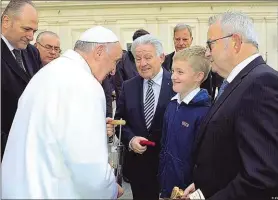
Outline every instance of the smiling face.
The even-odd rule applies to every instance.
[[[25,4],[21,9],[18,15],[13,15],[15,16],[9,15],[4,15],[2,19],[2,33],[7,40],[11,43],[14,48],[19,49],[25,49],[29,43],[29,42],[33,40],[34,34],[37,30],[38,26],[38,19],[37,12],[34,7],[28,4]]]
[[[164,54],[163,54],[160,56],[157,55],[155,47],[151,44],[140,44],[136,47],[135,52],[135,61],[138,73],[139,73],[139,75],[145,79],[151,79],[158,74],[161,68],[161,64],[163,63],[164,59]]]
[[[181,98],[184,98],[187,94],[200,85],[200,81],[201,81],[204,75],[203,76],[203,72],[195,72],[189,62],[185,60],[174,60],[173,63],[172,74],[171,78],[173,83],[173,90],[176,92],[181,94]]]

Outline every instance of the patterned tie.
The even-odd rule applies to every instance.
[[[218,94],[216,98],[217,101],[222,94],[227,86],[228,86],[229,82],[226,80],[224,80],[218,92]]]
[[[13,52],[16,58],[16,60],[20,67],[25,71],[26,71],[24,67],[23,61],[21,53],[21,51],[16,49],[13,49]]]
[[[152,80],[148,80],[148,87],[145,100],[144,107],[144,112],[146,124],[148,130],[149,130],[154,114],[154,109],[155,101],[154,90],[153,92],[152,86],[154,83],[154,81]]]

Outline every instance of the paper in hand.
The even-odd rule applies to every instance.
[[[198,189],[196,191],[190,194],[189,195],[190,200],[205,200],[204,196],[201,191],[202,190]]]

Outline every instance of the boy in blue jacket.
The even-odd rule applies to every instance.
[[[166,110],[164,118],[162,137],[159,170],[159,177],[161,189],[161,198],[170,198],[174,185],[184,190],[192,181],[192,154],[195,136],[198,128],[199,127],[211,104],[211,99],[206,89],[200,89],[200,84],[207,79],[210,69],[210,62],[205,56],[206,48],[199,46],[193,46],[177,52],[176,51],[173,61],[172,75],[173,89],[178,94],[173,97]]]

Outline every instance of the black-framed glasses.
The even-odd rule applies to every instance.
[[[219,38],[213,40],[209,40],[205,43],[207,43],[207,50],[208,48],[211,52],[211,49],[212,51],[211,44],[219,40],[231,37],[234,35],[232,34]]]
[[[48,52],[52,52],[50,51],[54,50],[56,54],[57,53],[61,53],[62,50],[58,47],[49,45],[48,44],[46,45],[45,46],[38,42],[37,42],[40,46],[44,47]]]

